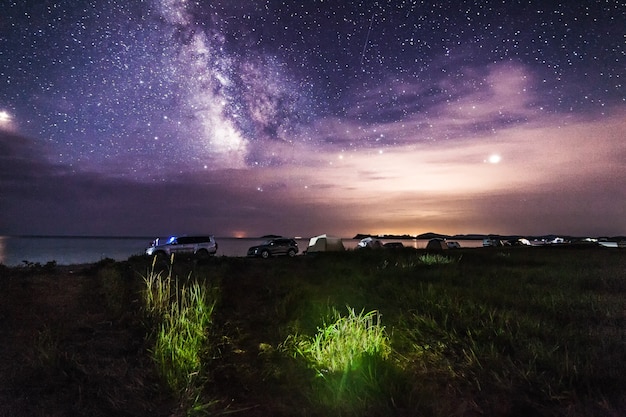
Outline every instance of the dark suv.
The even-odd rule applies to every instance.
[[[265,259],[271,256],[282,255],[286,255],[293,258],[298,252],[298,244],[294,239],[288,238],[274,238],[265,241],[259,245],[248,248],[247,256],[252,257],[261,257]]]

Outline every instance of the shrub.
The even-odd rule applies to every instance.
[[[213,291],[208,291],[197,282],[182,286],[178,290],[178,279],[172,279],[173,256],[167,276],[160,272],[155,272],[156,258],[144,279],[145,287],[143,293],[145,312],[155,329],[155,342],[152,355],[160,374],[171,389],[194,403],[191,408],[196,408],[202,386],[201,375],[203,360],[202,355],[208,344],[208,329],[212,322],[213,311],[216,303],[216,297]],[[191,279],[191,273],[187,281]]]
[[[363,357],[368,356],[385,358],[389,355],[390,349],[384,326],[380,322],[381,315],[375,310],[365,314],[361,312],[358,316],[352,308],[348,308],[348,317],[339,317],[335,322],[320,329],[316,336],[310,339],[304,339],[299,344],[299,352],[309,360],[321,376],[326,372],[341,372],[358,368]]]
[[[161,374],[174,391],[183,391],[193,385],[193,380],[200,372],[202,363],[201,353],[207,342],[207,329],[210,324],[215,301],[207,298],[206,294],[198,283],[194,283],[189,287],[183,286],[178,296],[169,304],[169,309],[165,314],[157,335],[153,355]]]
[[[384,392],[388,387],[389,378],[385,378],[386,370],[384,363],[391,351],[389,340],[384,327],[381,323],[381,314],[377,311],[356,314],[354,309],[348,307],[348,316],[342,317],[334,310],[335,322],[318,329],[318,333],[313,337],[294,338],[292,346],[296,354],[304,358],[309,367],[313,368],[318,378],[311,399],[330,411],[334,410],[337,415],[362,415],[363,411],[384,404]]]
[[[428,265],[435,265],[450,264],[455,262],[455,260],[440,254],[428,254],[428,253],[418,257],[418,261],[423,264]]]

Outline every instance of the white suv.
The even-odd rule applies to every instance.
[[[204,260],[217,252],[218,245],[213,235],[208,236],[172,236],[164,243],[160,243],[158,238],[153,241],[150,247],[145,250],[146,255],[164,256],[170,257],[173,254],[187,256],[196,256]]]

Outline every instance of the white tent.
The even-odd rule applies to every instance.
[[[310,238],[309,245],[307,249],[306,248],[306,253],[322,252],[337,251],[344,251],[345,249],[341,238],[328,236],[325,234]]]

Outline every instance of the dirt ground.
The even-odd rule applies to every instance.
[[[51,269],[5,268],[0,265],[0,378],[0,416],[170,416],[175,406],[173,399],[164,391],[152,369],[145,344],[145,331],[137,317],[126,309],[115,311],[107,301],[100,281],[89,266],[57,267]]]

